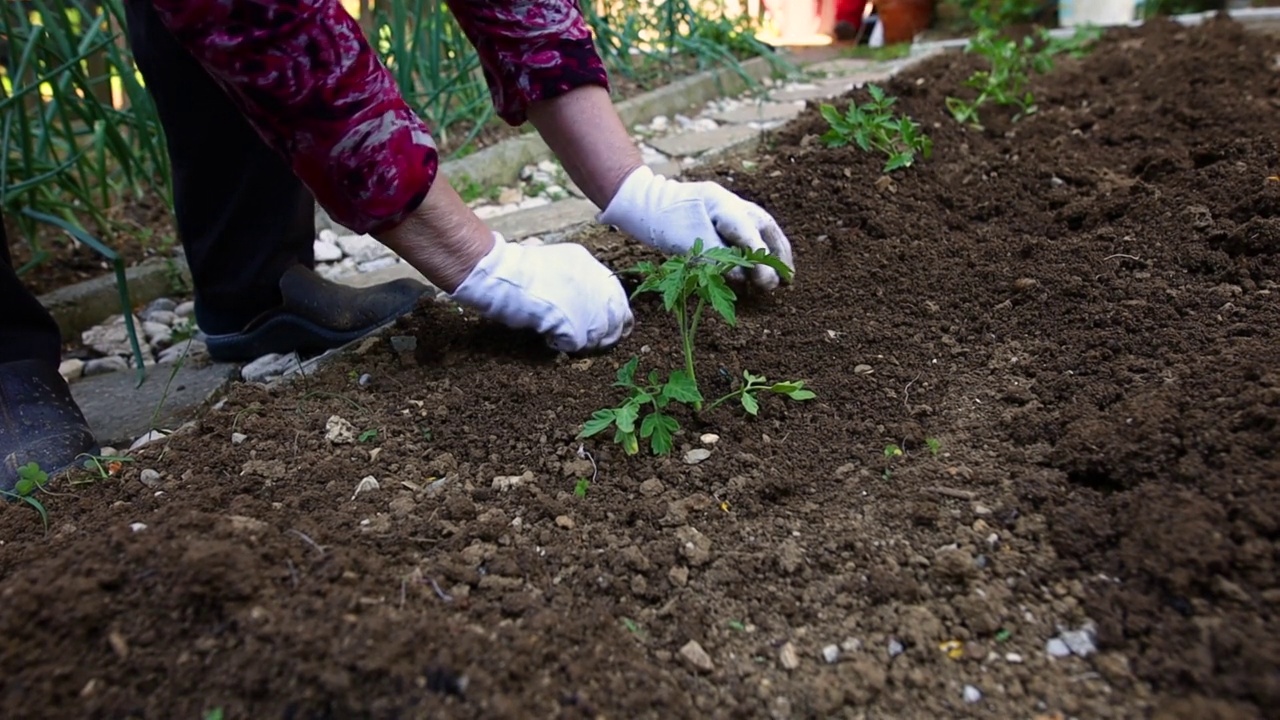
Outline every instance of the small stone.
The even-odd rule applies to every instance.
[[[710,672],[714,670],[714,664],[708,653],[705,650],[698,642],[691,640],[682,647],[679,652],[681,656],[691,667],[701,672]]]
[[[178,305],[173,299],[161,297],[151,301],[143,311],[142,317],[149,320],[154,313],[163,312],[173,312]]]
[[[896,657],[904,652],[905,648],[901,642],[895,638],[891,638],[888,643],[888,653],[891,658]]]
[[[353,259],[357,263],[365,263],[392,255],[392,251],[372,236],[368,235],[347,235],[337,237],[335,241],[345,255]]]
[[[313,242],[314,256],[315,262],[327,263],[340,261],[344,256],[342,249],[334,242],[319,238]]]
[[[231,441],[233,445],[240,445],[244,443],[247,439],[247,435],[243,433],[233,432],[231,436]]]
[[[1072,654],[1069,646],[1062,640],[1056,637],[1049,640],[1046,644],[1046,652],[1051,656],[1057,658],[1066,657]]]
[[[1005,655],[1006,661],[1012,664],[1021,664],[1024,660],[1023,656],[1018,653],[1014,652],[1010,652]]]
[[[854,368],[854,373],[860,375],[867,375],[873,373],[873,369],[870,365],[864,364],[857,364]]]
[[[164,325],[171,328],[177,321],[177,314],[171,311],[157,311],[147,311],[142,316],[145,321]]]
[[[700,442],[705,445],[714,445],[719,442],[720,436],[713,433],[708,433],[701,435]]]
[[[186,301],[176,306],[174,312],[178,317],[183,318],[189,317],[194,314],[195,306],[193,301]]]
[[[360,493],[375,491],[379,489],[380,485],[376,478],[370,475],[365,477],[360,480],[355,489],[352,499],[353,501]]]
[[[83,369],[83,377],[89,377],[128,370],[129,364],[123,357],[117,356],[108,356],[106,357],[92,359],[85,363]]]
[[[1094,639],[1094,633],[1092,627],[1086,627],[1079,630],[1061,632],[1059,638],[1076,656],[1087,657],[1096,652],[1097,648]]]
[[[63,378],[69,382],[81,377],[84,373],[86,363],[79,359],[72,358],[61,362],[59,368],[59,372]]]
[[[555,524],[559,527],[565,529],[573,529],[576,524],[572,518],[566,515],[560,515],[555,518]]]
[[[780,661],[783,667],[788,670],[794,670],[798,668],[800,663],[799,656],[793,643],[788,641],[781,649],[779,657]]]
[[[697,567],[710,562],[711,556],[711,542],[705,535],[692,526],[684,526],[678,529],[676,533],[681,545],[680,549],[682,554],[691,565]]]
[[[395,335],[390,337],[390,344],[393,351],[397,353],[414,352],[417,348],[417,340],[416,336]]]
[[[86,330],[80,335],[84,345],[105,356],[129,356],[132,352],[132,347],[127,326],[123,315],[117,315],[102,324]],[[134,328],[140,332],[143,330],[141,320],[133,316]],[[144,345],[143,338],[139,338],[140,344]],[[143,347],[144,353],[147,348]]]
[[[144,523],[139,522],[135,522],[130,524],[130,528],[134,533],[147,529],[148,526]]]
[[[159,472],[153,469],[148,468],[141,471],[139,479],[142,484],[150,488],[154,488],[159,486],[161,477]]]
[[[534,478],[532,471],[528,471],[519,476],[498,476],[494,478],[491,484],[491,489],[502,491],[508,491],[533,482]]]
[[[497,198],[497,202],[502,205],[519,203],[525,197],[520,188],[512,187],[506,187],[500,191]]]
[[[690,465],[695,465],[704,461],[710,457],[712,453],[709,449],[701,448],[696,448],[685,453],[683,457],[683,463]]]
[[[834,644],[829,644],[822,649],[822,656],[825,662],[832,665],[838,661],[840,654],[840,649],[838,645]]]
[[[966,684],[963,689],[963,696],[965,703],[972,704],[979,702],[983,696],[980,690],[974,686]]]
[[[326,432],[325,437],[326,441],[332,444],[350,444],[355,442],[355,435],[354,426],[348,421],[340,416],[334,415],[329,417],[326,423]]]
[[[647,497],[653,497],[659,495],[665,491],[665,487],[661,480],[657,478],[650,478],[641,483],[639,489],[641,494]]]
[[[672,567],[668,572],[668,578],[676,587],[683,587],[687,585],[689,577],[689,571],[687,567],[678,565]]]
[[[130,452],[140,449],[145,446],[154,442],[165,439],[167,435],[158,430],[152,430],[138,438],[133,442],[129,449]]]
[[[161,323],[151,322],[143,322],[143,331],[146,338],[151,346],[159,350],[163,350],[172,344],[172,329],[167,325]]]

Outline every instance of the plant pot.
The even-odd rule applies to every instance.
[[[876,13],[883,30],[883,43],[887,45],[912,41],[916,35],[928,28],[933,18],[936,0],[875,0],[874,4]]]

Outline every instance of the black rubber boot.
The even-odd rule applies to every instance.
[[[225,362],[246,362],[270,353],[317,353],[338,347],[369,334],[412,310],[422,296],[431,290],[429,286],[411,279],[401,279],[366,288],[356,288],[329,281],[304,266],[296,265],[285,271],[279,283],[283,302],[255,319],[239,332],[207,335],[207,344],[211,358]]]
[[[0,490],[10,492],[19,479],[18,469],[32,462],[51,477],[70,468],[81,454],[97,454],[99,448],[85,418],[73,399],[69,387],[56,368],[37,360],[21,360],[0,364]]]

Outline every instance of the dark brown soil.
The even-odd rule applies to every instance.
[[[119,476],[45,497],[52,519],[48,538],[27,507],[0,511],[0,715],[29,718],[187,718],[221,707],[227,718],[589,717],[1280,718],[1280,574],[1280,369],[1280,189],[1275,46],[1222,21],[1194,31],[1163,23],[1116,34],[1090,56],[1036,82],[1041,113],[1012,125],[987,112],[988,132],[964,131],[946,116],[942,101],[974,67],[974,59],[947,55],[887,85],[935,138],[934,158],[878,184],[882,159],[813,142],[824,126],[813,109],[786,128],[761,164],[708,172],[776,213],[797,245],[798,281],[772,298],[743,302],[739,328],[710,323],[699,343],[704,384],[715,387],[720,368],[808,380],[820,397],[805,405],[768,400],[758,421],[722,409],[686,426],[676,458],[626,457],[605,442],[587,442],[600,471],[585,497],[574,497],[574,482],[593,473],[573,436],[591,411],[617,401],[613,371],[636,352],[647,367],[674,366],[673,327],[649,299],[637,301],[638,330],[617,353],[585,360],[550,357],[519,337],[430,305],[394,331],[417,336],[418,353],[402,358],[381,338],[288,388],[238,387],[194,426],[136,457]],[[1093,621],[1100,651],[1087,657],[1049,658],[1046,641]],[[721,436],[707,461],[686,466],[679,456],[709,430]],[[628,264],[636,255],[618,235],[595,239],[601,257]],[[336,414],[366,441],[330,445],[325,425]],[[680,653],[690,640],[704,648],[714,667],[698,671]],[[158,488],[139,483],[142,468],[161,471]],[[832,644],[846,647],[831,665],[821,655]],[[366,475],[381,487],[352,497]],[[983,696],[966,704],[966,684]]]

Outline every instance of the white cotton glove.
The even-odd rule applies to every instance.
[[[532,329],[543,335],[553,350],[574,353],[609,349],[631,333],[634,321],[625,290],[614,273],[593,257],[584,246],[569,243],[530,247],[508,242],[495,231],[495,245],[450,297],[460,304],[475,309],[485,317],[514,329]]]
[[[612,225],[643,243],[667,254],[687,254],[697,239],[702,238],[704,248],[731,246],[749,250],[766,249],[795,271],[791,245],[773,217],[757,204],[745,200],[715,182],[684,182],[655,175],[649,167],[641,166],[628,176],[603,212],[596,217],[599,222]],[[777,271],[759,264],[750,271],[752,283],[769,291],[781,283]]]

